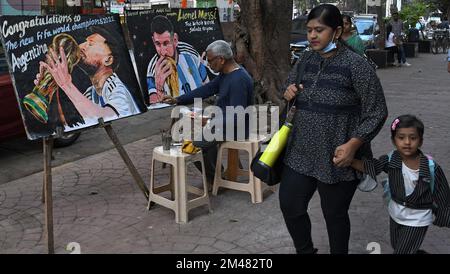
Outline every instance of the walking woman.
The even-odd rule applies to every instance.
[[[293,128],[287,148],[279,194],[282,213],[297,252],[303,254],[316,253],[311,236],[311,222],[307,211],[309,202],[317,189],[320,196],[322,210],[326,222],[331,254],[348,253],[348,245],[350,234],[350,224],[348,210],[355,191],[362,174],[352,169],[350,165],[355,157],[359,159],[372,156],[370,142],[380,130],[387,117],[387,109],[382,87],[373,67],[362,57],[347,47],[342,41],[343,22],[340,11],[333,5],[325,4],[316,7],[309,13],[307,21],[307,35],[312,51],[307,52],[292,70],[287,80],[284,97],[289,103],[297,106]],[[302,62],[306,62],[301,85],[296,85],[298,67]]]

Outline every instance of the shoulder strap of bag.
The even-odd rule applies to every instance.
[[[312,54],[312,52],[310,51],[305,51],[301,59],[298,60],[297,74],[296,77],[295,84],[298,89],[299,87],[303,79],[304,73],[306,67],[306,63]],[[288,104],[290,103],[289,100],[286,104],[286,117],[289,112],[291,108],[291,107],[295,105],[296,99],[298,97],[296,97],[292,100],[292,104]]]
[[[435,163],[433,159],[430,155],[426,155],[427,159],[428,159],[428,163],[431,177],[430,186],[431,190],[431,193],[434,193],[435,177]]]
[[[298,63],[299,62],[300,62],[298,66],[297,75],[295,83],[298,87],[303,79],[303,77],[306,65],[306,62],[309,58],[311,54],[311,52],[309,51],[305,51],[303,57],[304,58],[299,59]]]
[[[388,161],[390,162],[394,151],[392,150],[393,151],[389,152],[388,157]]]

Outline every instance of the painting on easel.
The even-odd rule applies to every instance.
[[[58,127],[67,132],[97,125],[99,118],[110,121],[139,114],[147,110],[125,41],[118,15],[48,15],[46,16],[0,16],[1,36],[24,124],[29,139],[35,139],[53,135]]]

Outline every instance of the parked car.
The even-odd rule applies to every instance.
[[[302,41],[307,41],[307,30],[306,26],[307,16],[301,15],[303,16],[299,16],[292,20],[292,24],[290,36],[291,43],[296,43]]]
[[[292,20],[292,26],[290,39],[291,41],[290,45],[291,55],[291,65],[295,64],[302,52],[308,48],[309,44],[307,40],[307,30],[306,26],[307,16],[300,16]]]
[[[0,142],[15,138],[22,137],[26,135],[20,112],[11,78],[8,70],[8,66],[5,57],[4,51],[2,46],[0,46],[0,110],[1,108],[0,117]],[[71,145],[77,140],[80,135],[79,131],[74,133],[69,133],[65,134],[60,138],[56,138],[54,141],[54,147],[62,147]]]
[[[366,49],[370,49],[375,48],[376,35],[379,30],[379,27],[377,21],[377,16],[375,15],[355,15],[357,16],[353,17],[353,22],[356,28],[358,34],[362,40],[366,48]]]

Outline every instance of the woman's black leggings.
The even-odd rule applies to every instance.
[[[348,214],[349,207],[359,181],[346,181],[335,184],[325,184],[312,177],[301,175],[285,165],[283,170],[279,193],[280,205],[287,228],[294,242],[294,245],[298,254],[303,254],[314,253],[314,248],[311,236],[311,222],[307,211],[309,202],[317,188],[320,196],[322,212],[325,218],[329,240],[330,250],[330,254],[347,254],[350,235],[350,222]]]

